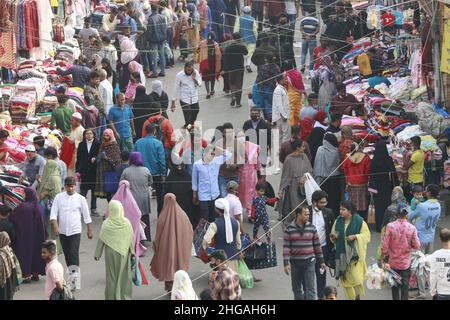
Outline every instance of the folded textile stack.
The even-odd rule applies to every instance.
[[[33,90],[28,92],[21,92],[17,94],[11,98],[10,107],[10,111],[11,117],[13,122],[21,122],[34,115],[36,106],[36,94]]]
[[[416,112],[419,122],[420,129],[431,135],[435,137],[439,137],[440,135],[444,134],[446,130],[450,127],[450,118],[445,118],[442,114],[438,113],[434,107],[429,103],[424,102],[420,102],[417,107],[417,112]]]
[[[0,113],[0,126],[3,127],[4,127],[11,124],[12,119],[8,110],[1,112]]]
[[[42,72],[40,66],[38,66],[37,62],[33,60],[27,60],[23,62],[22,62],[17,69],[17,74],[20,79],[37,78],[45,79],[47,77],[46,73]]]

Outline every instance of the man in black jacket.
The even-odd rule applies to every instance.
[[[150,45],[150,49],[152,60],[152,74],[151,78],[161,77],[165,76],[165,68],[166,64],[165,57],[164,46],[167,39],[166,34],[167,27],[166,18],[158,12],[158,7],[152,3],[151,8],[152,14],[149,16],[148,21],[146,33],[146,37]],[[161,70],[159,74],[157,73],[158,55],[159,53],[159,62]]]
[[[247,140],[254,143],[258,144],[260,147],[260,161],[263,166],[266,166],[267,162],[268,155],[271,149],[271,128],[270,124],[265,121],[261,116],[260,111],[257,107],[252,107],[250,111],[250,117],[251,119],[244,122],[243,127]]]
[[[330,253],[334,245],[333,244],[330,239],[330,235],[335,218],[335,215],[331,209],[326,208],[328,196],[326,192],[321,190],[317,190],[312,195],[312,207],[310,207],[310,221],[316,228],[318,232],[325,263],[330,267]],[[320,265],[316,263],[317,294],[319,299],[324,299],[324,292],[326,285],[326,270],[320,268]]]

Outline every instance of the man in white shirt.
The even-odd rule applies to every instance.
[[[438,300],[450,300],[450,229],[445,228],[440,231],[439,237],[442,243],[442,249],[436,251],[429,257],[430,267],[430,292],[432,297]]]
[[[283,142],[290,138],[290,128],[289,124],[290,112],[290,108],[289,99],[286,88],[287,86],[287,79],[285,75],[280,75],[277,79],[277,85],[275,89],[273,94],[272,109],[272,121],[276,126],[279,132],[279,144],[278,148],[280,148]]]
[[[106,117],[108,115],[111,108],[114,104],[113,99],[113,87],[112,85],[107,78],[107,73],[103,68],[100,72],[99,70],[100,80],[99,86],[98,88],[105,107],[104,108]]]
[[[330,235],[335,218],[335,215],[332,210],[326,207],[328,203],[328,196],[326,192],[321,190],[317,190],[312,195],[312,207],[310,207],[310,222],[316,227],[324,259],[326,265],[330,266],[331,259],[330,258],[330,254],[333,245],[330,239]],[[326,275],[326,271],[320,268],[320,264],[316,263],[315,270],[316,268],[317,294],[319,300],[325,299]]]
[[[241,202],[238,196],[237,197],[239,187],[238,183],[232,180],[227,183],[226,189],[227,187],[227,195],[224,199],[228,201],[229,206],[229,210],[230,216],[232,216],[239,222],[240,226],[240,230],[242,234],[245,233],[244,230],[242,217],[243,209]]]
[[[191,60],[185,63],[184,70],[179,72],[176,76],[176,78],[173,90],[171,108],[172,112],[176,109],[175,100],[179,99],[180,103],[183,113],[186,127],[189,124],[193,125],[197,118],[199,112],[199,108],[198,89],[202,83],[201,77],[198,71],[194,69],[194,64]]]
[[[86,198],[75,192],[75,177],[68,177],[65,181],[65,191],[56,195],[53,202],[50,214],[50,221],[52,224],[54,234],[59,237],[65,258],[67,266],[79,266],[79,248],[82,229],[81,220],[81,215],[87,227],[87,235],[89,239],[93,239],[93,234],[92,223]]]
[[[103,33],[112,35],[120,21],[117,17],[118,13],[118,8],[113,6],[111,7],[110,8],[110,13],[103,16],[102,20],[102,24],[101,31]]]

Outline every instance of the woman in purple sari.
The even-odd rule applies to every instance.
[[[47,239],[47,232],[45,222],[44,209],[39,202],[36,191],[32,188],[25,188],[25,202],[16,207],[9,217],[10,221],[14,224],[16,232],[16,240],[13,249],[20,263],[23,275],[24,282],[29,282],[30,280],[39,281],[39,275],[45,275],[45,261],[41,259],[41,244]]]

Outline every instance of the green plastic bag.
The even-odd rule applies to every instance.
[[[245,260],[238,260],[238,266],[237,268],[241,287],[244,288],[252,288],[254,287],[254,283],[253,276],[251,272],[244,261]]]

